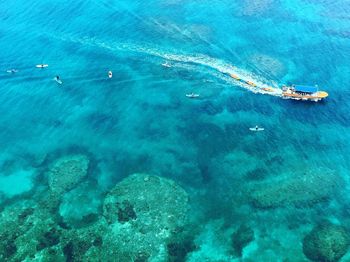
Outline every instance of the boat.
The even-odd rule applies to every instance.
[[[191,98],[197,98],[201,95],[193,93],[192,93],[188,94],[186,94],[186,97]]]
[[[112,71],[109,71],[108,73],[108,77],[111,78],[113,77],[113,75]]]
[[[282,97],[286,99],[302,100],[307,101],[316,101],[314,102],[320,101],[328,97],[328,93],[324,91],[319,91],[318,87],[316,86],[295,85],[291,85],[293,86],[283,86],[282,89]]]

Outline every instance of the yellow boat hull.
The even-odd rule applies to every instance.
[[[304,100],[317,101],[324,99],[327,97],[328,97],[328,93],[323,91],[319,91],[314,95],[303,95],[294,93],[290,93],[284,92],[282,94],[283,97],[288,98],[300,100]]]

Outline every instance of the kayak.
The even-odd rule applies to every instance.
[[[192,93],[190,94],[186,94],[186,97],[191,98],[197,98],[201,95]]]
[[[35,66],[38,68],[44,68],[48,67],[48,64],[39,64]]]
[[[112,78],[113,74],[112,71],[109,71],[108,73],[108,77],[111,78]]]
[[[264,128],[260,128],[252,127],[254,128],[249,128],[250,131],[259,132],[260,131],[264,131]]]

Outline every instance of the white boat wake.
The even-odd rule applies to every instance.
[[[159,48],[143,45],[144,46],[139,45],[122,43],[114,43],[112,44],[91,38],[63,38],[62,40],[72,41],[84,45],[88,45],[105,49],[114,52],[126,51],[140,53],[158,57],[167,61],[198,65],[207,67],[221,73],[213,75],[231,84],[234,84],[246,89],[255,93],[266,94],[276,96],[282,96],[282,90],[278,87],[277,83],[272,82],[265,79],[250,72],[240,69],[225,61],[201,54],[190,55],[164,51]],[[239,80],[232,77],[232,75],[236,76]]]

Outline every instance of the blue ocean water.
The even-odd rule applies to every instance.
[[[43,186],[41,174],[51,160],[65,154],[85,152],[93,159],[94,170],[89,175],[94,184],[74,189],[88,196],[82,200],[70,201],[70,191],[60,207],[61,214],[74,217],[73,210],[81,210],[83,214],[98,213],[101,205],[98,199],[114,185],[132,173],[143,172],[169,178],[180,184],[189,194],[192,206],[190,218],[201,226],[193,237],[198,249],[186,255],[186,261],[232,261],[232,255],[228,250],[230,232],[246,222],[255,230],[255,241],[245,248],[242,257],[254,261],[308,261],[302,251],[302,239],[319,221],[326,220],[349,227],[350,119],[349,91],[350,71],[349,18],[350,2],[341,0],[321,0],[190,1],[178,0],[126,1],[122,0],[78,1],[18,1],[0,1],[0,146],[0,193],[2,209],[15,202],[29,198]],[[267,182],[269,186],[278,184],[279,179],[292,181],[297,175],[333,171],[344,182],[336,184],[336,194],[327,196],[327,201],[302,207],[291,205],[275,208],[259,208],[249,203],[249,193]],[[330,94],[325,101],[315,103],[287,100],[265,94],[254,93],[224,74],[231,71],[238,72],[250,80],[276,87],[290,83],[316,85]],[[262,125],[266,131],[258,133],[249,133],[249,126]],[[185,93],[200,93],[200,99],[193,100],[186,98]],[[59,86],[52,78],[58,74],[64,83]],[[34,66],[43,63],[50,65],[45,69],[39,69]],[[14,74],[6,73],[11,67],[20,70]],[[109,70],[114,71],[112,80],[106,75]],[[171,64],[170,69],[161,65],[166,61]]]

